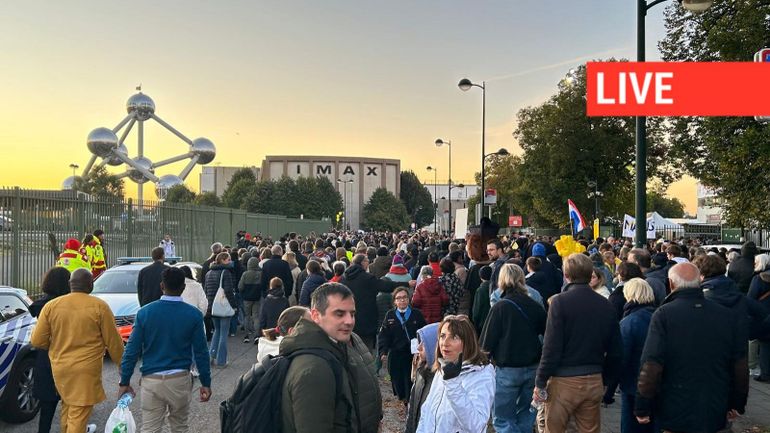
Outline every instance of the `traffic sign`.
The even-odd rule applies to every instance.
[[[522,225],[522,216],[518,215],[510,215],[508,221],[508,226],[511,227],[521,227]]]
[[[486,189],[484,193],[484,204],[487,205],[496,205],[497,201],[497,194],[496,189],[493,189],[489,188],[491,189]]]
[[[770,62],[770,48],[764,48],[755,53],[754,60],[756,62]],[[766,123],[770,122],[770,115],[764,115],[762,116],[755,116],[755,120],[759,122]]]

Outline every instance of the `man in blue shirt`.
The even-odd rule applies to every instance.
[[[191,399],[192,377],[190,371],[193,354],[200,374],[200,401],[207,402],[211,395],[211,375],[202,314],[194,307],[182,301],[181,295],[185,286],[185,275],[180,268],[169,268],[163,271],[161,286],[164,295],[159,300],[146,305],[139,310],[121,364],[121,379],[119,385],[119,395],[127,392],[134,394],[130,380],[139,356],[143,359],[140,369],[142,376],[142,431],[160,432],[167,413],[170,431],[189,431],[188,418]]]

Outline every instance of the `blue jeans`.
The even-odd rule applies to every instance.
[[[217,365],[225,365],[227,361],[227,342],[229,326],[230,326],[231,317],[212,317],[214,325],[214,333],[210,345],[210,356],[216,360]]]
[[[506,368],[496,367],[496,387],[494,400],[493,425],[497,433],[530,433],[533,429],[536,414],[530,411],[531,400],[535,384],[535,377],[538,364],[532,366],[519,368]]]
[[[631,394],[622,392],[621,415],[621,433],[653,433],[658,431],[655,416],[651,417],[653,422],[646,424],[639,424],[633,412],[635,403],[635,394]]]

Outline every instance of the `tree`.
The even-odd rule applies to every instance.
[[[255,175],[250,168],[241,168],[235,172],[229,181],[222,195],[222,204],[226,207],[237,209],[245,208],[244,200],[254,191],[257,180]]]
[[[256,213],[269,214],[272,212],[272,198],[275,187],[275,182],[270,180],[266,180],[257,183],[254,188],[244,201],[244,206],[247,211]]]
[[[125,195],[124,186],[124,180],[108,172],[104,166],[95,166],[85,178],[80,177],[76,177],[73,186],[73,190],[79,191],[93,196],[101,200],[123,200]]]
[[[680,162],[687,172],[706,186],[713,188],[722,200],[727,222],[735,226],[755,228],[770,226],[770,184],[764,180],[770,179],[770,126],[761,124],[749,117],[677,117],[668,122],[666,131],[671,142],[671,157]],[[667,34],[659,46],[664,60],[669,61],[751,61],[755,51],[770,44],[770,2],[766,0],[719,1],[703,14],[693,15],[685,13],[673,5],[665,9]]]
[[[400,175],[400,192],[399,196],[405,207],[408,215],[410,215],[417,228],[423,227],[433,222],[434,213],[433,209],[434,205],[430,192],[419,180],[416,174],[411,171],[402,171]]]
[[[235,171],[228,182],[227,188],[233,185],[242,180],[248,180],[255,184],[258,180],[252,168],[244,167]]]
[[[368,228],[379,231],[399,231],[407,229],[410,223],[409,216],[403,203],[391,193],[384,188],[378,188],[365,205],[363,211],[363,225]]]
[[[490,173],[494,176],[489,178],[487,185],[493,187],[500,181],[505,189],[512,189],[510,196],[511,203],[531,220],[553,226],[565,227],[569,225],[566,200],[571,198],[580,209],[594,209],[594,201],[588,194],[594,190],[588,187],[588,181],[596,182],[602,194],[602,215],[615,216],[633,212],[634,140],[635,125],[633,117],[586,117],[586,83],[585,66],[581,66],[558,85],[558,92],[541,105],[522,109],[518,114],[518,126],[514,134],[525,153],[520,160],[501,161],[500,174],[494,177],[495,163],[491,163]],[[648,152],[647,169],[649,178],[666,186],[680,175],[666,157],[667,146],[662,137],[661,119],[651,118],[648,122]]]
[[[166,192],[166,196],[165,201],[169,203],[180,203],[187,204],[194,203],[196,198],[196,194],[192,191],[185,185],[181,184],[182,185],[176,185],[171,188]]]
[[[684,205],[679,199],[667,197],[662,191],[654,191],[648,192],[647,201],[647,212],[657,212],[663,216],[669,218],[680,218],[684,217]]]
[[[314,177],[316,184],[316,198],[314,205],[318,205],[318,214],[313,214],[312,218],[317,219],[326,217],[331,218],[344,208],[341,194],[339,192],[328,178],[322,176]],[[308,200],[302,200],[303,203]]]
[[[205,192],[207,193],[202,193],[196,196],[194,202],[196,205],[216,207],[221,206],[220,198],[213,192]]]

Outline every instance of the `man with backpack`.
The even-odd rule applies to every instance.
[[[280,355],[291,356],[293,352],[310,349],[319,352],[303,354],[294,357],[286,375],[281,397],[283,433],[324,432],[360,432],[360,415],[356,396],[359,392],[355,372],[347,366],[349,342],[354,329],[356,308],[353,294],[346,286],[336,283],[328,283],[317,288],[313,293],[311,303],[311,321],[301,318],[290,335],[281,342]],[[319,354],[332,354],[331,358]]]

